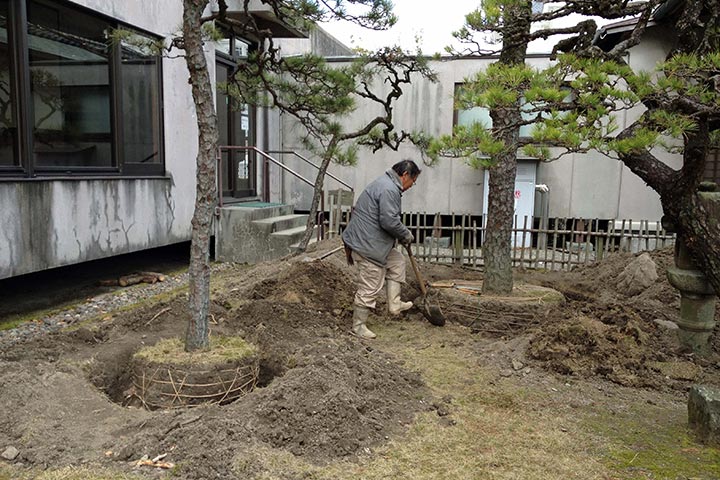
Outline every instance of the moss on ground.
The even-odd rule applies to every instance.
[[[585,423],[592,430],[602,435],[607,441],[606,449],[603,453],[603,462],[623,479],[685,479],[708,480],[720,478],[720,449],[704,446],[696,441],[692,432],[687,425],[687,410],[682,406],[673,408],[650,405],[633,406],[628,412],[622,413],[603,411],[586,418]]]

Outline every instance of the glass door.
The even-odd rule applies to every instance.
[[[252,109],[247,105],[240,103],[227,94],[226,86],[235,67],[236,63],[233,59],[234,42],[230,42],[230,56],[218,49],[216,68],[217,89],[216,98],[219,141],[219,146],[253,146],[252,135]],[[254,152],[243,150],[224,151],[222,155],[222,197],[238,199],[257,196],[256,181],[256,165]]]

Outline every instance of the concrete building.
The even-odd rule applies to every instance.
[[[184,59],[158,56],[132,42],[109,43],[107,32],[118,27],[132,31],[137,38],[152,40],[172,37],[182,22],[182,3],[175,0],[140,1],[84,0],[0,0],[0,263],[0,279],[189,240],[194,205],[197,128]],[[661,211],[657,195],[617,161],[596,154],[571,156],[548,164],[522,158],[518,190],[527,214],[539,214],[540,202],[532,187],[536,183],[549,186],[549,218],[660,219]],[[453,124],[484,113],[454,111],[453,92],[464,79],[493,61],[487,57],[430,61],[438,76],[438,83],[420,79],[412,83],[394,109],[398,128],[437,135],[451,132]],[[272,111],[235,104],[219,89],[216,96],[221,145],[255,146],[311,180],[317,172],[296,155],[275,153],[289,150],[318,161],[302,149],[300,130],[292,119]],[[405,211],[483,215],[485,172],[468,167],[462,160],[444,160],[432,168],[426,168],[416,187],[404,199]],[[275,167],[264,170],[261,158],[248,152],[226,152],[221,160],[222,203],[264,198],[307,211],[313,189]],[[253,0],[251,13],[283,37],[283,53],[290,55],[312,50],[338,63],[349,61],[351,51],[319,29],[308,37],[274,22],[265,5]],[[420,158],[414,147],[405,144],[399,151],[361,152],[358,167],[331,166],[330,172],[359,192],[393,163],[404,158]],[[253,41],[227,33],[223,40],[205,47],[213,81],[223,83],[251,46]],[[657,24],[643,43],[631,50],[629,60],[634,67],[651,69],[666,53],[668,35]],[[373,106],[361,104],[348,124],[373,116]],[[540,67],[549,63],[548,55],[530,55],[528,63]],[[231,15],[240,15],[244,1],[229,1]],[[606,29],[607,39],[628,29],[621,24]],[[346,187],[328,177],[325,190]],[[663,156],[671,166],[679,166],[679,156]],[[626,123],[638,112],[628,112]]]
[[[173,37],[182,24],[182,2],[175,0],[73,0],[0,0],[0,236],[0,278],[132,252],[189,240],[194,203],[197,126],[184,58],[159,57],[136,42],[111,42],[107,34],[118,27],[131,31],[137,39],[151,41]],[[233,105],[220,91],[217,96],[219,127],[223,144],[255,144],[269,149],[270,127],[264,112]],[[211,75],[221,83],[253,41],[228,34],[223,40],[206,48]],[[257,196],[256,170],[251,162],[232,157],[225,165],[233,174],[224,176],[223,194],[228,200]],[[254,0],[250,8],[258,20],[281,36],[296,36],[300,33],[274,23],[266,5]],[[228,1],[231,15],[244,11],[242,0]]]

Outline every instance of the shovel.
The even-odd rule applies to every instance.
[[[432,325],[439,326],[445,326],[445,318],[439,306],[429,302],[427,296],[427,289],[425,281],[420,272],[416,261],[413,255],[410,245],[408,244],[405,246],[418,283],[423,297],[422,304],[422,313]]]

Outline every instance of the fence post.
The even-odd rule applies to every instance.
[[[525,245],[527,230],[527,224],[528,216],[524,214],[524,219],[520,251],[519,265],[521,269],[525,269],[524,260]]]
[[[472,250],[471,254],[472,258],[472,264],[475,269],[477,266],[477,224],[474,219],[472,222],[472,244],[471,242]]]
[[[462,236],[461,231],[456,228],[455,215],[453,211],[452,216],[451,226],[453,235],[453,251],[452,256],[451,263],[456,264],[461,263],[462,247]]]
[[[585,246],[585,257],[584,264],[587,264],[589,259],[590,247],[592,246],[592,242],[591,238],[593,221],[592,219],[588,219],[588,226],[586,234],[587,234]]]

